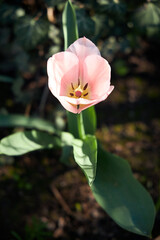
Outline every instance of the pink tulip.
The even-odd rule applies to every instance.
[[[110,86],[110,80],[111,70],[110,66],[106,60],[102,58],[98,49],[89,39],[84,37],[75,41],[66,51],[55,54],[49,59],[47,64],[47,68],[49,79],[49,88],[53,95],[58,99],[65,109],[73,113],[79,113],[83,110],[104,100],[107,98],[114,88],[114,86]]]

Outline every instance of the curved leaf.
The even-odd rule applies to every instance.
[[[39,131],[34,130],[30,131],[18,132],[8,136],[8,137],[3,138],[0,142],[0,153],[3,154],[10,156],[16,156],[20,155],[36,150],[48,148],[59,147],[61,146],[61,143],[58,137]]]
[[[84,140],[74,139],[72,143],[74,156],[76,162],[81,168],[85,174],[88,180],[89,185],[91,186],[94,181],[96,175],[97,161],[97,144],[96,137],[91,135],[86,135],[86,137]]]
[[[0,114],[0,127],[19,127],[34,128],[39,130],[46,131],[50,133],[58,133],[58,131],[56,130],[51,122],[38,118],[31,117],[27,117],[19,114],[11,114],[3,115],[5,114]]]
[[[96,178],[92,186],[92,190],[95,197],[97,201],[115,222],[123,228],[129,231],[142,235],[150,237],[155,217],[155,210],[153,202],[149,194],[139,182],[134,178],[129,165],[125,160],[119,157],[105,151],[100,148],[99,147],[98,156],[97,171]]]
[[[71,151],[73,146],[73,152],[75,160],[75,162],[79,165],[86,176],[88,180],[89,185],[91,186],[94,180],[96,175],[97,163],[97,141],[95,136],[90,135],[86,135],[84,139],[83,140],[77,139],[75,139],[73,135],[70,133],[66,132],[62,132],[61,135],[61,141],[63,148],[62,157],[61,162],[62,160],[65,164],[69,164],[70,149]],[[65,156],[64,154],[65,152]]]

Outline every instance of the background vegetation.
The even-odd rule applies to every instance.
[[[85,36],[95,42],[102,54],[109,62],[112,68],[112,84],[116,86],[114,91],[106,101],[96,106],[98,118],[98,125],[97,136],[108,150],[129,160],[135,175],[152,195],[157,209],[157,217],[153,233],[153,238],[158,240],[160,233],[160,184],[159,180],[160,170],[160,141],[159,137],[160,131],[160,113],[159,109],[160,91],[160,71],[159,66],[160,44],[160,1],[91,0],[83,1],[72,1],[75,5],[80,37]],[[114,223],[109,218],[97,204],[94,199],[83,175],[76,166],[68,167],[61,164],[58,160],[61,154],[60,150],[54,151],[50,150],[27,154],[22,157],[12,157],[0,156],[0,224],[2,240],[15,239],[29,240],[34,239],[112,239],[145,239],[122,230]],[[62,13],[66,0],[4,0],[0,0],[0,114],[9,114],[13,113],[45,118],[53,122],[58,129],[66,129],[66,112],[48,90],[47,84],[46,61],[53,54],[63,50]],[[0,116],[1,131],[0,136],[2,138],[13,132],[21,130],[20,128],[3,127],[1,115]]]

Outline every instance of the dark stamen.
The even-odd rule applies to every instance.
[[[87,96],[89,94],[87,93],[82,96]]]
[[[79,109],[80,105],[77,105],[77,111]]]
[[[72,82],[71,84],[73,91],[74,89],[73,83]]]
[[[87,82],[83,88],[83,90],[86,90],[88,86],[88,84]]]
[[[70,93],[70,96],[74,96],[74,94],[72,93]]]
[[[80,84],[80,79],[78,77],[78,87]]]

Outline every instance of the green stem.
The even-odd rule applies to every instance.
[[[77,115],[77,122],[79,137],[80,139],[84,139],[85,137],[85,133],[83,121],[82,113],[78,114]]]

